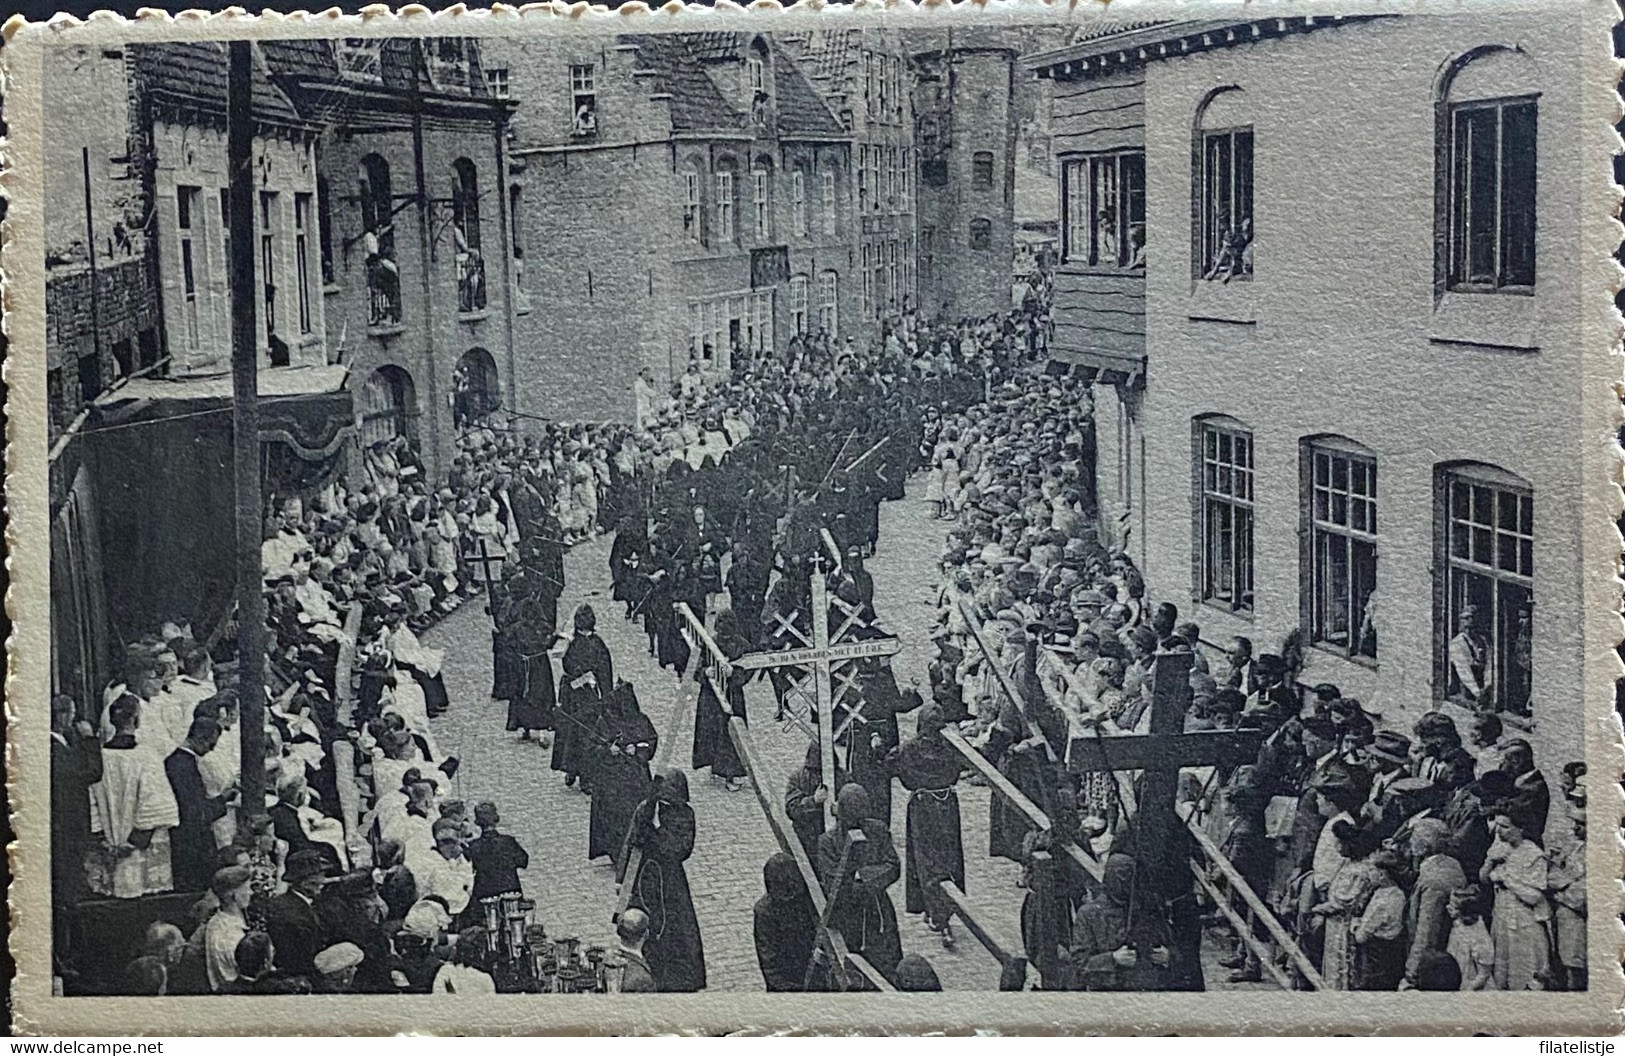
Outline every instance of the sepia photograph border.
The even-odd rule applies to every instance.
[[[541,4],[485,10],[368,7],[363,14],[145,11],[133,21],[104,11],[85,20],[60,15],[45,23],[7,22],[0,62],[8,137],[0,147],[0,186],[10,203],[0,238],[0,280],[6,338],[8,567],[7,778],[16,839],[8,848],[13,878],[9,895],[15,1032],[46,1035],[315,1034],[660,1034],[664,1033],[969,1034],[1616,1034],[1625,1022],[1620,840],[1614,823],[1625,811],[1619,779],[1625,759],[1613,694],[1622,666],[1611,646],[1620,636],[1621,458],[1614,438],[1621,423],[1620,317],[1612,301],[1623,274],[1613,255],[1621,240],[1620,197],[1609,162],[1619,150],[1619,71],[1611,36],[1620,11],[1611,0],[1497,0],[1494,6],[1426,0],[1404,7],[1411,17],[1536,9],[1570,23],[1594,165],[1577,181],[1585,188],[1583,273],[1573,276],[1584,336],[1583,374],[1571,389],[1577,404],[1541,412],[1581,415],[1588,438],[1581,475],[1591,486],[1584,523],[1571,528],[1593,625],[1581,679],[1587,707],[1585,738],[1593,809],[1615,837],[1588,844],[1590,989],[1582,993],[1170,993],[970,993],[830,995],[721,992],[656,996],[500,995],[473,1002],[452,997],[52,997],[50,948],[49,773],[50,627],[45,304],[42,77],[49,75],[51,50],[62,45],[341,36],[657,33],[734,29],[771,32],[831,26],[904,29],[1128,18],[1199,18],[1204,8],[1257,17],[1397,12],[1395,4],[1254,2],[1144,3],[1045,3],[1041,0],[833,5],[813,2],[685,7],[675,1],[662,7]]]

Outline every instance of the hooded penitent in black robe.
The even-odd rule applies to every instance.
[[[963,757],[939,735],[944,724],[940,709],[934,703],[922,709],[918,719],[917,736],[901,746],[895,761],[896,774],[909,793],[906,827],[905,911],[912,913],[926,913],[928,921],[937,927],[947,922],[952,914],[952,905],[940,891],[939,881],[949,880],[965,890],[965,865],[961,834],[961,817],[955,786],[964,764]]]
[[[585,787],[590,787],[590,765],[593,760],[589,747],[602,703],[602,697],[613,685],[613,666],[607,647],[590,626],[583,626],[583,612],[579,609],[576,616],[576,632],[563,656],[559,710],[550,766],[552,770],[583,777]]]
[[[1052,819],[1057,816],[1056,778],[1042,743],[1026,743],[1028,732],[1013,704],[1005,700],[983,753],[1007,779]],[[998,795],[990,798],[989,855],[1022,861],[1022,839],[1033,828],[1026,816]]]
[[[703,947],[684,864],[693,852],[696,833],[694,809],[689,805],[686,774],[678,770],[668,770],[660,776],[650,797],[638,806],[629,828],[628,846],[641,851],[641,860],[629,904],[649,915],[650,930],[643,952],[661,992],[694,992],[705,988],[706,974]]]
[[[818,840],[825,830],[825,807],[816,801],[815,794],[822,781],[822,762],[819,742],[813,741],[808,747],[803,767],[791,775],[787,783],[784,806],[795,833],[810,861],[816,862]],[[837,765],[837,778],[831,785],[832,791],[844,787],[848,780],[846,772]]]
[[[683,627],[672,609],[677,600],[690,600],[679,581],[684,577],[691,555],[686,554],[681,534],[664,526],[651,543],[650,586],[640,611],[646,621],[645,625],[655,640],[657,662],[679,673],[686,670],[691,650],[681,632]],[[695,611],[695,617],[703,619],[703,609]]]
[[[849,749],[846,760],[853,781],[865,787],[875,818],[889,825],[892,814],[892,768],[887,756],[899,745],[897,716],[920,706],[924,701],[916,689],[900,692],[893,672],[886,661],[858,661],[868,667],[859,677],[861,707],[845,733],[837,736],[836,743]],[[845,712],[857,704],[850,696],[836,711],[834,727],[837,731],[845,720]]]
[[[742,778],[746,773],[728,731],[730,718],[736,715],[748,722],[744,688],[753,672],[734,669],[726,689],[727,705],[725,709],[704,667],[697,665],[694,677],[700,687],[696,709],[690,769],[710,767],[714,776],[726,779]],[[737,622],[731,614],[725,613],[717,617],[717,643],[728,658],[735,659],[745,653],[746,645],[740,634]]]
[[[516,695],[520,682],[518,651],[511,632],[517,611],[514,607],[519,599],[523,597],[525,580],[523,576],[515,576],[506,581],[495,581],[490,584],[487,603],[492,622],[493,675],[491,697],[495,700],[510,700]]]
[[[506,729],[510,731],[521,729],[544,730],[552,727],[556,693],[551,657],[548,652],[554,640],[553,626],[541,601],[531,594],[510,600],[506,610],[510,628],[506,633],[516,653],[515,683],[509,701]]]
[[[641,510],[634,510],[622,519],[610,552],[609,565],[612,578],[612,597],[630,606],[635,605],[643,596],[646,586],[639,573],[647,559],[648,543],[645,518]]]
[[[901,876],[901,867],[889,828],[872,816],[868,794],[861,785],[849,784],[840,789],[837,808],[838,831],[824,833],[818,840],[817,868],[825,893],[836,890],[837,878],[841,880],[829,918],[830,925],[840,931],[851,953],[860,953],[889,980],[895,982],[895,975],[902,953],[895,910],[888,890]],[[860,827],[866,839],[862,844],[852,844],[848,832]],[[844,875],[840,871],[841,857],[851,844]]]
[[[621,682],[612,692],[597,722],[597,739],[588,747],[593,756],[593,793],[590,812],[588,859],[593,860],[606,855],[613,857],[618,867],[624,865],[621,856],[632,817],[638,805],[648,797],[652,785],[650,762],[658,748],[658,735],[649,719],[641,712],[635,691],[629,683]]]
[[[764,867],[765,894],[753,908],[755,947],[766,990],[770,992],[794,992],[806,989],[808,971],[818,932],[818,917],[806,885],[793,858],[781,851],[770,857]]]

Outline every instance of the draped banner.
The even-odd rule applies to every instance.
[[[51,642],[52,692],[69,694],[78,702],[81,716],[96,715],[96,690],[109,677],[108,633],[101,544],[89,473],[80,465],[53,520],[50,531],[51,557],[50,569],[52,628]]]

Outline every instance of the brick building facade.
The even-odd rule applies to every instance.
[[[1583,436],[1578,415],[1540,415],[1534,408],[1572,405],[1582,360],[1581,285],[1547,275],[1579,275],[1586,121],[1567,28],[1531,13],[1484,18],[1272,19],[1126,27],[1029,60],[1055,83],[1054,133],[1064,214],[1053,355],[1095,375],[1102,522],[1142,565],[1150,598],[1178,603],[1217,647],[1239,634],[1269,652],[1295,631],[1308,647],[1304,683],[1333,682],[1404,730],[1426,709],[1492,707],[1528,733],[1548,774],[1581,757],[1588,660],[1614,643],[1587,639],[1585,609],[1603,604],[1578,571],[1606,558],[1577,552],[1588,472],[1609,438]],[[1477,136],[1512,161],[1467,175]]]
[[[509,189],[523,279],[516,324],[520,385],[536,393],[536,412],[553,418],[630,418],[634,406],[629,381],[642,368],[662,384],[684,371],[691,356],[707,370],[725,370],[737,354],[784,353],[795,334],[821,331],[859,346],[879,337],[882,319],[912,308],[955,315],[986,313],[1008,307],[1012,256],[1013,50],[879,29],[756,35],[741,33],[549,36],[491,40],[484,44],[489,81],[515,103]],[[921,78],[932,61],[957,70],[931,97],[932,121],[919,110]],[[922,128],[944,183],[930,206],[922,180]],[[986,152],[997,152],[998,180],[969,191]],[[960,127],[958,140],[933,130]]]

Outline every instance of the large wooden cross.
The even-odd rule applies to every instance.
[[[848,972],[862,976],[872,988],[884,992],[895,989],[864,956],[850,952],[840,931],[830,924],[830,911],[840,893],[839,886],[847,865],[844,856],[835,880],[836,887],[826,893],[814,867],[783,810],[771,793],[766,771],[756,751],[744,716],[729,713],[728,734],[751,781],[752,789],[780,849],[794,860],[818,914],[818,943],[829,959],[835,984],[842,990],[852,987]],[[675,616],[685,638],[699,655],[698,665],[725,711],[730,709],[727,689],[736,663],[728,660],[697,616],[683,601],[675,604]],[[827,759],[830,739],[824,738]],[[624,911],[625,895],[618,912]]]
[[[840,603],[841,623],[834,625],[821,556],[812,558],[811,585],[810,638],[795,625],[796,612],[787,617],[774,615],[782,631],[803,643],[801,647],[786,650],[749,653],[731,662],[734,667],[745,670],[791,667],[811,667],[818,740],[820,745],[823,780],[830,791],[824,804],[828,821],[833,825],[837,789],[832,787],[835,773],[834,746],[836,739],[848,729],[862,704],[855,705],[840,730],[834,729],[834,709],[857,691],[856,676],[844,679],[837,690],[833,685],[836,667],[863,658],[895,656],[901,649],[900,641],[892,637],[857,640],[843,640],[856,629],[865,626],[857,609]],[[795,691],[805,692],[799,685]]]

